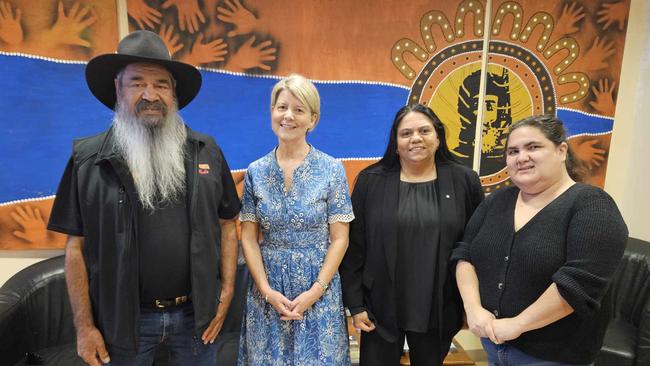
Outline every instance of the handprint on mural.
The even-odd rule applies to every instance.
[[[597,22],[602,23],[603,30],[607,30],[614,22],[618,23],[619,32],[620,31],[624,30],[625,22],[627,18],[628,12],[628,5],[623,1],[615,3],[603,3],[601,9],[596,13],[598,16]]]
[[[590,138],[580,141],[576,141],[576,143],[570,144],[573,151],[578,159],[584,163],[589,170],[594,169],[598,167],[605,161],[605,157],[607,150],[599,147],[599,140],[594,138]]]
[[[144,0],[127,0],[127,10],[128,16],[132,18],[137,24],[140,29],[154,29],[157,25],[161,23],[162,15],[159,11],[147,5]]]
[[[609,67],[608,59],[616,53],[616,48],[614,43],[604,38],[600,39],[597,35],[594,40],[591,46],[575,64],[575,69],[591,72],[605,69]]]
[[[612,82],[610,86],[609,79],[605,78],[598,81],[598,88],[592,85],[592,91],[596,99],[588,103],[600,114],[604,116],[613,117],[615,110],[615,103],[613,95],[614,87],[615,89],[616,82]]]
[[[94,9],[84,6],[82,7],[79,2],[75,2],[66,14],[63,1],[59,1],[58,6],[58,12],[56,20],[53,26],[42,35],[41,39],[47,41],[51,46],[55,47],[59,45],[78,46],[89,48],[91,47],[90,41],[82,37],[87,28],[94,24],[98,19]]]
[[[156,6],[141,0],[130,0],[128,4],[128,14],[132,21],[132,26],[142,29],[146,28],[156,30],[167,46],[173,58],[197,66],[220,67],[233,72],[245,72],[255,70],[266,72],[272,71],[277,60],[277,44],[264,30],[260,29],[259,15],[248,7],[240,0],[208,1],[201,3],[194,0],[187,1],[171,0],[162,1]],[[259,39],[259,43],[254,43]]]
[[[164,23],[160,28],[159,34],[162,39],[165,43],[168,49],[171,56],[173,56],[179,51],[184,48],[184,44],[180,40],[180,35],[174,32],[174,26],[172,25],[166,26]]]
[[[0,1],[0,40],[6,44],[6,48],[10,49],[22,43],[24,35],[21,23],[21,16],[22,14],[20,8],[16,7],[15,11],[12,10],[11,4],[5,1]]]
[[[18,203],[11,205],[0,205],[0,249],[14,249],[18,250],[27,249],[38,249],[61,248],[65,245],[66,236],[62,234],[48,231],[46,227],[49,213],[51,209],[52,202],[48,200],[38,200],[27,203]]]
[[[168,9],[172,7],[176,7],[179,27],[182,32],[186,30],[190,33],[196,33],[199,29],[200,23],[205,23],[206,21],[205,17],[201,11],[197,0],[167,0],[162,5],[162,9]]]
[[[225,0],[224,5],[226,7],[217,7],[217,18],[225,23],[232,24],[234,28],[227,33],[228,37],[234,37],[240,35],[244,35],[253,32],[257,23],[257,18],[252,12],[242,5],[239,0]]]
[[[578,160],[582,161],[586,168],[591,171],[601,166],[606,161],[607,149],[603,147],[601,141],[598,137],[584,136],[570,139],[569,143]],[[598,81],[598,88],[592,85],[592,91],[596,99],[588,103],[602,116],[613,117],[615,109],[615,103],[613,97],[615,82],[610,84],[607,78]]]
[[[271,63],[277,59],[277,47],[273,47],[273,40],[265,40],[255,45],[256,36],[253,34],[242,43],[236,51],[234,51],[224,66],[225,69],[237,72],[244,72],[253,69],[260,69],[264,71],[271,71],[272,67]],[[258,17],[250,10],[244,6],[240,0],[225,0],[223,6],[217,7],[217,18],[232,28],[227,32],[227,36],[231,39],[256,32],[260,32]]]
[[[271,66],[266,63],[276,60],[276,55],[277,49],[272,46],[272,41],[267,40],[255,45],[254,44],[256,37],[252,35],[246,42],[239,47],[226,63],[225,68],[232,71],[238,72],[242,72],[250,69],[257,68],[267,71],[271,71]]]
[[[15,210],[9,214],[15,222],[20,226],[22,230],[17,230],[13,231],[13,235],[29,243],[43,245],[48,241],[46,224],[38,208],[32,208],[29,206],[17,206]]]
[[[207,64],[224,61],[224,57],[228,51],[227,49],[228,45],[220,38],[203,43],[204,37],[204,33],[199,33],[189,53],[180,58],[181,61],[197,66],[203,64]]]
[[[576,24],[585,17],[584,7],[580,5],[576,2],[572,2],[571,4],[567,3],[563,6],[563,9],[555,27],[555,31],[560,35],[567,35],[575,33],[580,30],[580,27]]]

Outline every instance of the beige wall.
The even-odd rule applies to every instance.
[[[45,259],[63,254],[63,250],[27,250],[23,251],[13,250],[0,251],[0,284],[4,284],[9,278],[22,269],[30,265]]]
[[[632,0],[631,5],[617,105],[605,186],[605,190],[614,197],[625,219],[631,236],[650,242],[650,224],[648,220],[650,209],[650,191],[649,187],[650,177],[650,39],[648,35],[650,18],[650,6],[646,0]]]

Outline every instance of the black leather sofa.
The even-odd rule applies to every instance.
[[[600,353],[595,363],[596,366],[650,366],[650,243],[638,239],[630,238],[627,244],[625,254],[610,288],[613,294],[613,317],[608,326]]]
[[[63,271],[63,255],[45,260],[23,269],[8,280],[0,289],[0,365],[29,364],[83,365],[80,359],[76,359],[75,332],[72,322],[72,315],[67,294]]]
[[[63,272],[63,257],[59,256],[37,263],[22,270],[7,281],[0,289],[0,365],[63,365],[67,366],[84,365],[76,355],[75,335]],[[596,362],[595,366],[650,366],[650,243],[636,239],[630,238],[623,259],[612,284],[614,316],[608,327],[603,346]],[[237,281],[234,299],[217,342],[219,366],[235,365],[246,290],[250,280],[245,265],[239,264],[237,272]],[[169,365],[168,356],[164,348],[160,348],[154,366]]]
[[[50,365],[73,366],[86,364],[76,355],[75,332],[64,277],[64,256],[58,256],[40,262],[23,269],[8,280],[0,289],[0,366],[19,365]],[[239,264],[237,271],[237,281],[234,299],[217,341],[217,365],[236,365],[240,330],[249,275],[245,265]],[[169,365],[167,350],[162,346],[156,355],[154,366]]]

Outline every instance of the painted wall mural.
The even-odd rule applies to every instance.
[[[272,149],[276,140],[270,129],[269,91],[278,78],[296,71],[314,80],[322,96],[322,121],[308,140],[320,149],[344,161],[351,184],[358,172],[382,154],[395,110],[406,103],[421,102],[433,108],[447,126],[449,145],[462,162],[471,166],[476,127],[482,128],[480,176],[487,193],[510,183],[504,168],[504,144],[508,125],[532,114],[556,113],[567,125],[571,145],[590,171],[589,183],[600,186],[604,184],[630,1],[491,0],[438,1],[260,0],[127,0],[127,10],[130,30],[149,29],[161,35],[174,58],[198,66],[205,81],[197,99],[180,113],[192,128],[214,135],[228,159],[236,181],[241,182],[246,165]],[[90,94],[84,80],[85,62],[96,55],[115,51],[118,41],[116,3],[108,0],[40,0],[37,7],[30,0],[0,0],[0,123],[5,133],[0,137],[0,249],[62,248],[65,237],[45,230],[55,191],[75,138],[97,134],[109,126],[113,114]],[[478,106],[481,76],[486,79],[484,105]],[[486,70],[481,69],[484,44],[488,47]],[[476,123],[477,109],[484,108],[483,122]]]

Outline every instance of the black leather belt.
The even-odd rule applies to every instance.
[[[165,299],[157,299],[150,303],[141,304],[143,307],[150,308],[154,308],[163,309],[167,308],[174,307],[187,302],[191,299],[191,295],[181,296],[175,298]]]

